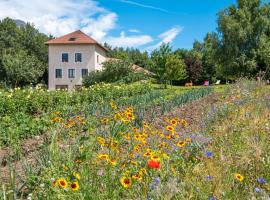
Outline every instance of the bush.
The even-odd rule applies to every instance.
[[[98,71],[90,72],[88,76],[84,78],[83,82],[84,86],[88,86],[93,85],[93,84],[102,82],[109,83],[113,83],[117,82],[124,83],[130,83],[135,82],[141,80],[147,79],[147,76],[142,73],[136,73],[132,68],[132,64],[127,61],[123,60],[110,60],[112,61],[108,61],[103,64],[103,71]]]

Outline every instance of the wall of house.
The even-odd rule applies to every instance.
[[[106,55],[106,51],[102,48],[100,46],[96,45],[95,48],[95,70],[97,70],[101,71],[102,69],[102,63],[106,61],[107,57]],[[96,58],[99,57],[99,59]]]
[[[58,45],[49,45],[49,89],[54,90],[57,85],[68,85],[69,91],[77,85],[81,85],[82,83],[81,69],[88,69],[88,72],[96,70],[97,66],[96,61],[95,45],[86,45],[82,44],[76,45],[62,45],[56,44]],[[67,63],[62,62],[62,53],[69,53],[69,59]],[[75,62],[75,53],[82,53],[82,62]],[[68,69],[75,69],[75,78],[68,78]],[[56,78],[55,73],[55,69],[59,69],[57,68],[62,69],[62,78]]]

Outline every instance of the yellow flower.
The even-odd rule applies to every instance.
[[[74,171],[73,175],[76,179],[80,180],[80,178],[81,178],[79,173],[75,173]]]
[[[108,160],[109,159],[109,155],[107,154],[100,154],[96,157],[100,160]]]
[[[167,126],[166,127],[167,130],[172,132],[173,130],[174,132],[174,127],[169,125]]]
[[[117,163],[116,160],[112,159],[110,160],[110,164],[114,166],[118,164]]]
[[[111,108],[116,109],[117,109],[117,105],[112,101],[110,103]]]
[[[97,140],[100,145],[104,146],[106,141],[105,140],[104,138],[100,137],[98,137]]]
[[[236,180],[240,181],[241,183],[244,179],[244,178],[241,174],[237,173],[234,174]]]
[[[160,157],[156,155],[152,155],[151,158],[151,160],[156,161],[160,161]]]
[[[142,176],[138,173],[132,176],[132,178],[136,180],[140,180],[138,181],[142,180]]]
[[[103,118],[102,120],[101,118],[101,123],[104,124],[108,124],[109,120],[108,118]]]
[[[122,118],[120,113],[116,113],[114,116],[114,119],[117,120],[121,119]]]
[[[81,116],[76,116],[76,119],[79,121],[81,121]]]
[[[144,153],[145,158],[146,157],[148,157],[152,156],[152,153],[151,152],[148,152]]]
[[[170,119],[170,122],[172,126],[176,126],[178,122],[176,119],[172,119],[171,121]]]
[[[185,128],[187,125],[187,121],[184,119],[183,120],[182,118],[181,123]]]
[[[190,138],[186,138],[185,141],[186,142],[192,142],[192,138],[188,137]]]
[[[127,112],[133,113],[134,111],[135,110],[131,107],[129,107],[125,110],[127,110]]]
[[[131,186],[132,182],[131,178],[125,176],[121,178],[120,181],[123,187],[125,188],[129,188]]]
[[[72,182],[70,185],[70,188],[74,191],[80,190],[79,189],[79,185],[77,181],[76,182]]]
[[[145,174],[147,174],[147,170],[145,168],[141,168],[139,173],[142,175]]]
[[[63,188],[67,188],[68,185],[66,180],[63,178],[59,178],[57,181],[58,185]]]
[[[185,146],[186,144],[186,142],[184,141],[179,141],[177,144],[177,146],[181,148]]]
[[[168,159],[170,158],[168,154],[164,153],[162,154],[163,158]]]
[[[126,118],[129,120],[134,120],[135,118],[134,114],[130,112],[126,112]]]

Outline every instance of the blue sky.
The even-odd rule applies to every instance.
[[[42,32],[56,36],[60,36],[79,29],[85,32],[100,42],[107,42],[114,46],[135,47],[144,50],[150,51],[157,47],[163,42],[171,42],[174,48],[191,48],[195,39],[201,41],[207,32],[215,31],[217,26],[217,12],[236,2],[236,0],[138,0],[57,0],[40,0],[0,0],[0,18],[9,17],[16,19],[20,19],[31,23]]]
[[[101,5],[117,13],[119,17],[118,26],[112,33],[116,35],[123,30],[135,29],[139,30],[143,33],[149,34],[153,36],[157,36],[164,31],[176,26],[180,27],[182,29],[173,41],[173,46],[176,48],[191,48],[195,39],[202,40],[207,32],[215,31],[217,27],[217,13],[222,9],[236,2],[235,0],[169,0],[137,0],[131,1],[145,5],[150,5],[159,9],[149,8],[128,3],[123,3],[126,1],[112,0],[100,0]]]

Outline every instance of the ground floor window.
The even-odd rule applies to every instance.
[[[62,69],[56,69],[55,72],[55,77],[58,78],[62,78]]]
[[[81,76],[84,77],[88,75],[88,69],[82,69],[81,72]]]
[[[68,72],[68,78],[75,78],[75,69],[69,69]]]

